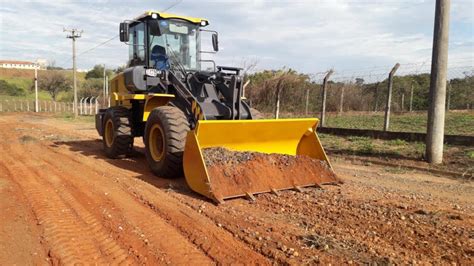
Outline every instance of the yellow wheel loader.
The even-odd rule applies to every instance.
[[[317,119],[256,119],[259,114],[249,106],[242,94],[243,88],[243,76],[240,68],[218,66],[211,60],[202,59],[201,54],[218,52],[218,32],[204,29],[210,23],[205,19],[181,16],[159,12],[149,11],[134,19],[122,22],[119,27],[120,41],[129,45],[129,60],[127,68],[110,81],[111,107],[100,111],[96,116],[96,129],[103,138],[103,144],[106,155],[111,158],[124,157],[132,151],[134,138],[143,137],[147,161],[153,173],[162,178],[172,178],[185,176],[187,183],[192,190],[217,202],[221,202],[225,199],[252,194],[292,188],[318,185],[310,175],[304,181],[294,182],[289,174],[288,180],[272,186],[272,176],[260,176],[267,180],[268,187],[247,187],[245,193],[238,187],[225,189],[226,193],[215,195],[213,187],[217,183],[214,176],[209,176],[203,156],[203,148],[221,147],[234,151],[246,151],[295,155],[304,155],[326,162],[330,169],[330,164],[316,134]],[[212,37],[212,51],[203,51],[201,47],[201,37],[204,33]]]

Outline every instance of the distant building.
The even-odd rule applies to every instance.
[[[35,62],[26,61],[6,60],[0,60],[0,68],[4,68],[21,69],[34,69],[35,67],[39,67],[39,69],[46,69],[46,60],[42,59],[39,59]]]

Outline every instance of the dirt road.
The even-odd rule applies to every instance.
[[[474,187],[471,181],[441,177],[419,172],[401,172],[396,169],[364,165],[340,159],[333,161],[336,171],[345,184],[341,186],[325,186],[322,190],[307,188],[302,192],[286,191],[277,196],[269,194],[258,195],[255,203],[239,198],[218,206],[187,189],[184,179],[168,180],[153,176],[148,169],[143,152],[143,145],[138,142],[135,154],[130,158],[119,160],[106,159],[101,151],[102,145],[91,123],[82,122],[76,123],[42,115],[0,114],[0,264],[30,264],[34,263],[67,264],[79,262],[89,263],[166,264],[212,264],[225,263],[260,264],[368,263],[443,263],[474,264]]]

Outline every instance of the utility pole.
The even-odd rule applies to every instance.
[[[428,162],[432,164],[437,164],[442,163],[443,153],[444,130],[445,116],[446,91],[447,75],[448,47],[449,32],[450,0],[437,0],[436,3],[434,27],[431,74],[429,98],[428,121],[427,127],[426,150],[426,157]]]
[[[36,63],[35,68],[35,75],[34,79],[35,93],[35,112],[39,112],[39,108],[38,95],[38,77],[37,73],[38,69],[38,65]]]
[[[325,123],[326,103],[327,93],[327,83],[329,78],[333,73],[334,72],[331,68],[331,70],[329,70],[324,78],[322,86],[322,98],[321,113],[321,117],[320,126],[323,127],[324,127]]]
[[[389,74],[388,84],[388,88],[387,99],[385,110],[384,127],[384,131],[388,131],[389,127],[390,114],[391,106],[391,100],[393,85],[393,78],[396,72],[400,65],[398,62],[392,69]]]
[[[412,112],[413,110],[413,97],[414,89],[413,82],[412,80],[411,86],[410,97],[409,108],[409,112]]]
[[[69,30],[64,28],[62,32],[68,32],[67,38],[72,39],[72,50],[73,70],[73,81],[74,101],[74,115],[76,119],[78,115],[77,100],[77,90],[76,69],[76,50],[75,43],[77,38],[80,38],[83,31],[82,30],[72,29]]]

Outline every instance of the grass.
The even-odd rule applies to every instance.
[[[74,114],[70,112],[65,112],[67,113],[55,113],[54,116],[57,120],[58,119],[68,122],[74,122],[72,123],[79,122],[83,122],[95,124],[95,116],[79,116],[76,118],[74,118]]]
[[[342,153],[342,154],[353,155],[373,155],[393,157],[404,157],[416,159],[421,159],[424,152],[425,147],[424,143],[418,142],[413,142],[409,143],[403,140],[386,140],[372,139],[368,137],[351,136],[347,137],[343,137],[326,134],[318,134],[323,144],[324,148]]]
[[[336,154],[344,156],[355,156],[385,158],[391,160],[395,160],[399,159],[422,163],[424,161],[425,145],[423,142],[409,142],[402,140],[388,140],[372,139],[365,137],[347,136],[349,137],[336,136],[328,134],[318,134],[325,150],[331,154]],[[470,146],[458,146],[444,145],[444,161],[442,165],[432,166],[439,169],[460,172],[466,171],[472,173],[474,162],[474,147]]]
[[[382,130],[384,122],[384,113],[347,113],[342,115],[329,114],[326,121],[326,126],[331,127],[345,128],[366,129]],[[390,131],[407,132],[426,132],[427,116],[426,112],[420,113],[415,113],[393,114],[390,119]],[[445,127],[445,134],[466,135],[474,135],[474,111],[469,112],[449,112],[446,114]]]

